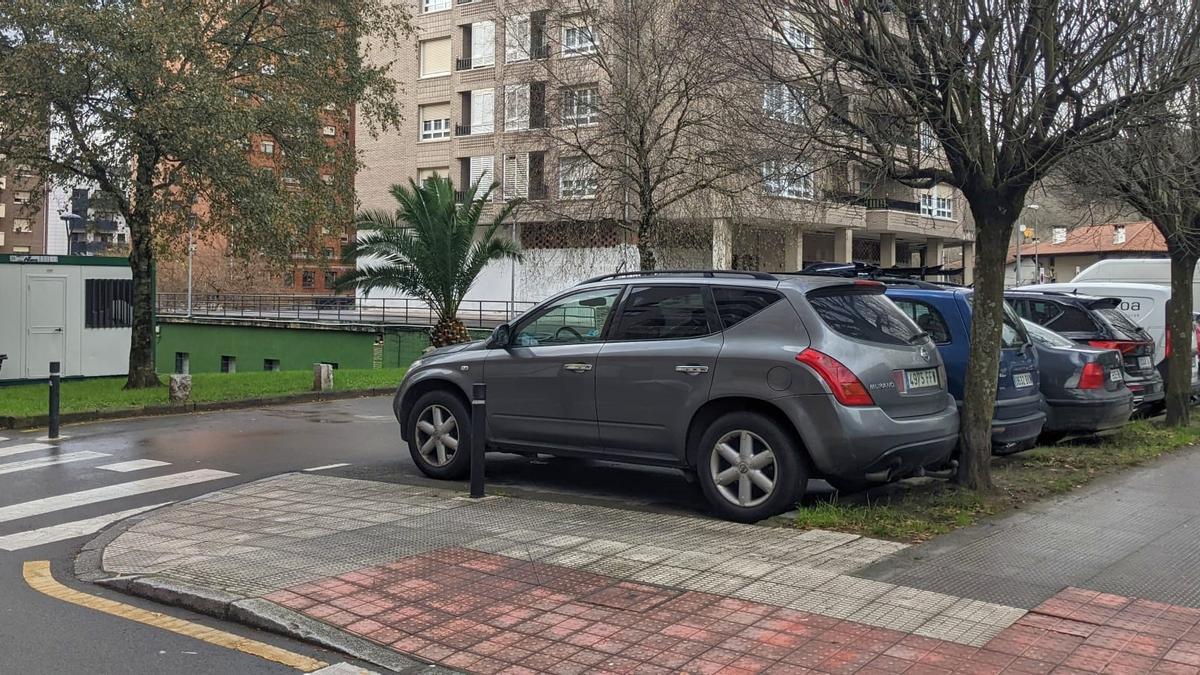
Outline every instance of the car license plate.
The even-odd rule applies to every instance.
[[[932,387],[936,387],[940,384],[937,368],[906,371],[906,382],[908,390],[914,389]]]
[[[1138,365],[1139,369],[1144,370],[1148,370],[1153,366],[1152,361],[1150,357],[1146,356],[1139,356],[1138,359]]]
[[[1033,385],[1032,377],[1030,373],[1014,373],[1013,378],[1014,386],[1018,388],[1028,387]]]
[[[1109,372],[1109,377],[1110,381],[1115,382],[1121,382],[1123,379],[1123,372],[1117,369],[1114,369]]]

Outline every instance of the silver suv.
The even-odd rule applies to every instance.
[[[795,507],[812,477],[824,478],[836,486],[886,481],[945,464],[957,441],[959,420],[938,350],[925,334],[883,294],[884,285],[871,281],[811,275],[702,271],[615,274],[588,280],[550,299],[510,324],[499,326],[488,340],[434,350],[412,364],[395,397],[393,409],[416,465],[430,477],[452,479],[468,473],[471,439],[468,398],[474,383],[487,384],[487,449],[525,454],[540,453],[669,466],[695,473],[706,497],[721,517],[750,523]]]

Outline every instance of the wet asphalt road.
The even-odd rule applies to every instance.
[[[330,475],[434,485],[417,472],[400,440],[387,396],[239,411],[152,418],[68,426],[58,448],[4,456],[4,449],[31,442],[45,431],[28,434],[0,431],[8,440],[0,442],[0,514],[9,506],[136,481],[209,470],[236,474],[196,483],[18,518],[0,516],[0,543],[27,536],[28,531],[193,497],[232,485],[283,473],[342,463],[348,466],[320,470]],[[164,612],[274,644],[330,662],[346,660],[317,648],[246,628],[132,598],[73,580],[73,558],[91,535],[9,551],[0,551],[0,673],[273,673],[296,672],[279,665],[52,599],[28,588],[20,574],[23,561],[50,560],[57,580],[83,591]],[[708,513],[699,489],[676,471],[561,459],[534,461],[511,455],[488,456],[489,486],[505,493],[701,515]],[[125,472],[100,468],[133,460],[153,460],[162,464]],[[3,473],[5,463],[28,460],[56,463]]]

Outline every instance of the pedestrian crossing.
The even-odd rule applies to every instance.
[[[172,503],[163,499],[161,493],[180,487],[199,485],[235,477],[236,473],[208,468],[175,469],[170,462],[148,459],[113,461],[112,453],[89,450],[74,450],[66,443],[60,445],[0,437],[0,552],[22,550],[90,535],[118,521]],[[111,503],[113,508],[97,516],[94,508],[85,515],[73,510],[79,507]],[[146,504],[131,503],[128,498],[146,496]],[[36,524],[24,522],[36,518]],[[64,482],[73,489],[63,489]]]

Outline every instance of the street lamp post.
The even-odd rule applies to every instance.
[[[71,234],[74,224],[82,218],[78,215],[68,211],[61,216],[66,230],[66,254],[72,254],[71,245]]]

